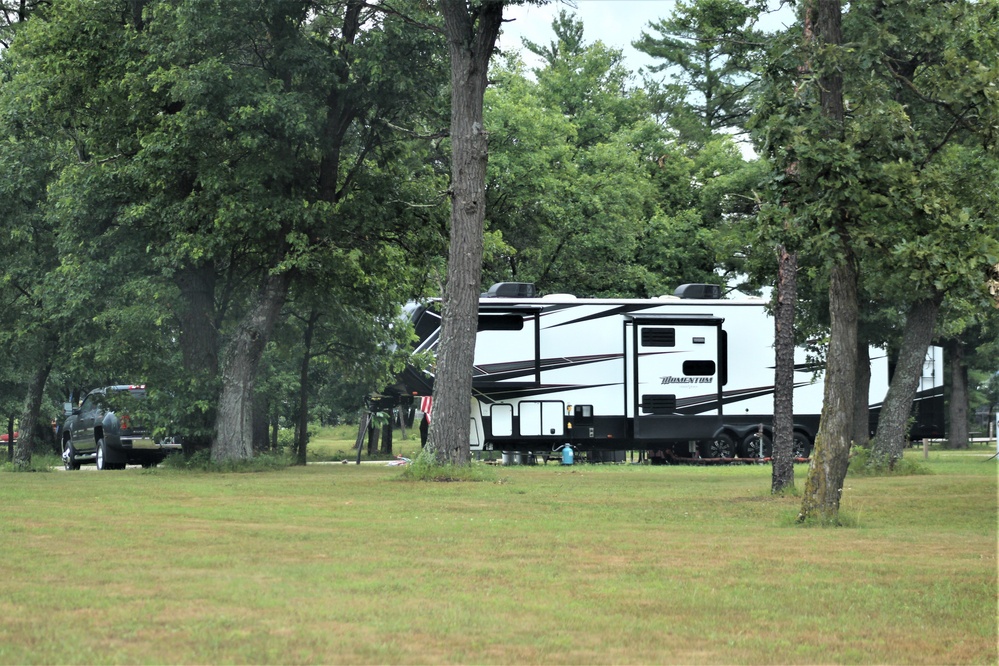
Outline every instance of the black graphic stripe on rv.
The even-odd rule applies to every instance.
[[[676,413],[687,415],[694,415],[717,410],[719,405],[716,393],[698,395],[677,399],[676,408]],[[739,391],[723,395],[722,404],[731,404],[747,399],[773,394],[773,387],[762,387],[758,389],[751,389]],[[808,383],[800,383],[801,387]]]
[[[716,410],[718,406],[717,395],[713,393],[699,396],[694,396],[683,398],[677,400],[677,413],[691,415]],[[723,393],[722,405],[734,404],[746,400],[774,394],[774,386],[768,386]],[[795,388],[807,386],[809,382],[796,383]]]
[[[492,380],[511,379],[535,374],[535,362],[531,360],[487,364],[482,364],[473,366],[473,378],[487,377]]]
[[[812,361],[808,362],[795,364],[793,368],[795,372],[811,372],[813,373],[825,370],[825,363],[820,361]],[[775,365],[767,366],[769,370],[775,370]]]
[[[661,304],[640,305],[632,304],[614,307],[588,315],[580,317],[550,326],[546,326],[543,328],[553,328],[576,324],[582,322],[617,316],[653,308]],[[543,318],[548,312],[547,310],[541,314]]]
[[[610,386],[620,386],[620,384],[609,383],[605,384],[565,385],[551,384],[520,388],[512,388],[501,390],[495,390],[491,388],[487,394],[473,387],[473,394],[481,402],[487,404],[511,400],[528,398],[547,395],[553,391],[567,392],[571,391],[602,388]]]
[[[473,381],[480,381],[499,382],[534,376],[536,369],[535,363],[532,359],[513,362],[477,365],[473,367]],[[571,367],[575,367],[607,361],[619,360],[622,356],[621,354],[602,354],[570,357],[561,357],[541,359],[540,366],[542,370],[556,370]]]
[[[644,352],[640,352],[636,355],[640,358],[645,358],[653,356],[662,355],[670,355],[680,353],[684,353],[690,350],[677,349],[677,350],[660,351],[650,352],[648,351]]]
[[[733,391],[727,391],[723,392],[723,405],[734,404],[746,400],[772,395],[775,391],[775,387],[771,385]],[[798,388],[810,385],[811,382],[798,382],[794,384],[794,388]]]

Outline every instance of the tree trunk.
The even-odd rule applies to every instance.
[[[308,394],[310,377],[309,373],[312,355],[311,351],[316,325],[321,316],[320,312],[314,308],[307,319],[303,336],[303,355],[300,367],[298,416],[298,422],[296,430],[296,463],[300,465],[307,465],[307,455],[309,412]]]
[[[852,439],[853,445],[866,448],[869,446],[870,434],[870,411],[869,399],[871,375],[871,368],[870,351],[867,339],[858,334],[857,355],[857,367],[854,421],[853,427],[854,433]]]
[[[778,275],[774,316],[775,332],[775,377],[773,439],[772,494],[778,494],[794,487],[793,424],[794,361],[795,345],[793,328],[795,315],[797,256],[782,246],[778,248]]]
[[[943,297],[941,292],[930,298],[921,299],[912,305],[906,318],[901,349],[881,410],[873,445],[871,459],[874,464],[892,469],[903,454],[908,434],[908,423],[929,345],[931,341],[937,316]]]
[[[376,425],[374,417],[368,421],[367,432],[367,455],[371,458],[375,457],[378,449],[378,444],[380,436],[380,428]]]
[[[843,122],[845,118],[845,112],[843,96],[843,77],[838,67],[822,74],[819,83],[821,113],[828,122],[827,135],[833,135],[839,139],[843,139]],[[813,0],[809,3],[813,6],[814,18],[815,36],[823,46],[828,45],[839,46],[842,42],[842,19],[841,0]]]
[[[261,357],[278,318],[288,291],[291,276],[287,272],[268,276],[255,305],[239,324],[228,348],[222,373],[222,389],[219,401],[211,459],[215,462],[246,460],[252,457],[252,420],[254,385]]]
[[[503,0],[485,0],[476,4],[472,15],[466,0],[440,0],[450,55],[452,92],[451,109],[452,172],[451,185],[452,209],[447,275],[443,298],[442,323],[434,387],[434,418],[430,426],[427,451],[438,464],[466,465],[470,462],[469,436],[470,432],[469,409],[481,273],[485,208],[485,179],[488,149],[483,123],[483,99],[487,80],[488,66],[502,20]]]
[[[19,422],[19,433],[13,453],[13,462],[15,469],[30,469],[32,455],[40,442],[44,441],[39,422],[46,383],[51,371],[54,356],[58,346],[59,338],[55,333],[47,333],[37,348],[33,372],[29,381],[23,409]]]
[[[398,418],[401,435],[403,440],[407,440],[407,414],[409,410],[406,406],[400,405],[398,412]]]
[[[129,0],[129,4],[131,16],[132,26],[135,31],[140,32],[144,29],[144,23],[142,17],[143,11],[149,0]]]
[[[855,395],[858,307],[856,270],[852,261],[848,260],[833,268],[830,275],[829,297],[831,322],[821,423],[816,439],[804,491],[799,521],[814,517],[824,522],[838,522],[840,498],[849,462],[855,403]]]
[[[949,447],[959,449],[967,449],[969,445],[968,410],[968,366],[965,358],[964,347],[961,341],[955,340],[948,345],[947,349],[951,371],[951,387],[949,405],[949,423],[950,427],[948,437]]]
[[[383,454],[392,455],[393,451],[393,425],[391,417],[386,424],[384,424],[382,428],[381,446],[380,451]]]
[[[799,522],[814,516],[824,522],[837,522],[843,482],[848,468],[856,395],[858,299],[856,262],[850,247],[850,225],[847,211],[840,209],[835,212],[834,230],[839,239],[841,256],[835,259],[831,269],[829,289],[830,331],[822,416],[806,481]],[[826,67],[818,80],[821,114],[825,122],[821,138],[842,143],[844,136],[843,78],[838,68]],[[814,37],[822,46],[842,44],[841,0],[813,0],[805,4],[806,36],[814,25]]]

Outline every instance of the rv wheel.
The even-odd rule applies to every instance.
[[[743,439],[742,446],[742,455],[747,458],[766,458],[772,456],[772,439],[765,433],[761,435],[754,431],[749,434]]]
[[[795,431],[793,435],[792,450],[792,454],[794,458],[807,458],[810,456],[812,445],[809,437],[803,433]]]
[[[726,432],[721,432],[714,439],[701,441],[701,456],[708,459],[725,458],[731,458],[735,456],[736,442],[734,438]]]

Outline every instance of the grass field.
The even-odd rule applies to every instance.
[[[354,447],[357,435],[357,425],[343,425],[332,427],[317,428],[314,432],[310,431],[310,441],[307,448],[309,461],[328,461],[355,460],[357,451]],[[394,431],[392,456],[378,454],[375,458],[392,458],[396,456],[415,457],[421,449],[419,432],[416,428],[406,430],[405,436],[398,428]],[[362,446],[362,459],[367,461],[367,440]]]
[[[928,475],[897,478],[849,478],[842,494],[846,528],[802,528],[793,523],[800,499],[769,497],[769,467],[542,466],[496,468],[492,482],[434,484],[399,481],[400,469],[383,465],[319,465],[253,474],[208,474],[165,469],[0,474],[0,663],[378,663],[445,663],[922,664],[997,663],[997,464],[981,449],[969,453],[931,452]],[[807,470],[796,468],[799,488]]]

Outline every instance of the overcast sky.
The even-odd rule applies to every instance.
[[[648,23],[669,17],[674,5],[674,0],[575,0],[576,10],[561,1],[557,0],[541,6],[528,5],[510,6],[504,8],[504,19],[516,19],[504,23],[499,47],[509,50],[518,50],[524,53],[520,38],[525,37],[536,43],[547,45],[554,35],[551,25],[561,9],[574,13],[582,20],[584,28],[584,39],[587,44],[600,40],[607,46],[623,50],[626,68],[636,72],[641,67],[652,63],[646,55],[631,48],[631,42],[638,40],[643,29],[648,31]],[[770,29],[776,28],[793,20],[793,16],[788,10],[760,24]],[[536,65],[525,54],[525,60],[530,65]]]
[[[561,2],[551,2],[542,6],[525,5],[509,6],[504,9],[504,19],[516,19],[511,22],[504,22],[500,42],[500,48],[523,51],[520,38],[524,37],[540,44],[548,44],[554,36],[551,25],[561,9],[574,14],[583,21],[584,28],[584,40],[588,43],[602,41],[605,45],[625,50],[625,65],[633,71],[649,63],[648,58],[631,47],[631,42],[638,39],[642,30],[647,28],[649,22],[667,17],[673,8],[674,0],[576,0],[577,10]]]

